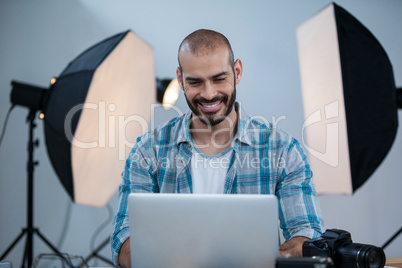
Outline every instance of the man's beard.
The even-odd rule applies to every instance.
[[[191,101],[185,96],[186,101],[194,116],[198,119],[204,124],[209,126],[213,126],[217,125],[225,120],[231,112],[234,106],[236,98],[236,85],[234,85],[234,89],[231,95],[228,96],[226,95],[216,97],[211,100],[206,99],[201,97],[196,98]],[[220,101],[226,106],[226,109],[222,115],[218,116],[214,116],[215,112],[210,113],[204,112],[198,107],[198,103],[212,103]]]

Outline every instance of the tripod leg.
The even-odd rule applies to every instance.
[[[402,227],[386,242],[382,247],[382,249],[385,249],[402,231]]]
[[[30,267],[32,265],[33,261],[33,255],[34,251],[33,240],[34,229],[32,228],[28,228],[27,234],[26,245],[27,257],[26,255],[27,262],[27,266]]]
[[[58,249],[51,244],[40,232],[38,229],[34,229],[34,231],[42,240],[48,247],[52,249],[54,253],[55,253],[62,259],[71,267],[72,267],[71,261],[65,257],[65,256],[60,253]]]
[[[34,161],[34,150],[38,145],[38,140],[34,141],[34,130],[36,126],[35,122],[35,117],[37,110],[32,108],[29,113],[27,120],[29,123],[29,131],[28,150],[27,173],[27,228],[24,228],[22,232],[2,255],[0,258],[0,260],[4,258],[18,242],[26,232],[27,236],[23,257],[22,266],[24,267],[26,261],[29,268],[32,264],[33,260],[33,236],[35,231],[41,239],[61,258],[71,267],[72,267],[71,261],[64,256],[51,244],[45,239],[43,235],[39,233],[37,229],[33,227],[33,220],[34,216],[33,212],[34,206],[33,207],[34,195],[34,170],[36,165],[38,165],[38,161]]]
[[[27,260],[27,267],[30,267],[31,264],[29,263],[28,258],[28,241],[26,241],[23,257],[21,263],[21,268],[25,268],[25,263]]]
[[[86,263],[88,263],[88,261],[94,257],[96,257],[109,264],[114,265],[112,261],[103,257],[97,254],[103,248],[109,244],[110,239],[108,238],[107,238],[95,249],[93,253],[88,256],[85,260]]]
[[[1,256],[0,259],[3,260],[8,254],[12,249],[19,241],[23,236],[27,230],[25,229],[24,228],[18,237],[17,237]]]

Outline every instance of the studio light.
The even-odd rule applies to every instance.
[[[24,256],[30,266],[32,262],[32,236],[34,231],[43,239],[42,235],[33,226],[32,204],[33,200],[33,174],[36,163],[33,159],[33,150],[36,146],[33,137],[34,122],[37,112],[41,112],[40,117],[44,122],[45,135],[48,154],[55,171],[68,194],[75,203],[99,207],[104,207],[116,191],[121,181],[120,173],[123,169],[126,158],[136,138],[148,130],[153,105],[157,100],[157,96],[167,103],[167,108],[171,107],[177,98],[166,100],[163,96],[166,89],[163,85],[171,80],[155,80],[154,53],[152,47],[131,31],[126,31],[106,39],[89,48],[68,64],[59,77],[51,79],[50,88],[43,88],[15,81],[12,81],[11,104],[29,108],[30,132],[28,170],[29,187],[28,192],[28,226],[2,256],[3,259],[23,235],[28,232],[27,244]],[[45,240],[48,245],[60,256],[59,252]],[[163,81],[162,85],[156,87],[156,81]]]
[[[303,128],[303,135],[311,166],[314,173],[314,181],[318,194],[351,194],[364,184],[383,160],[393,144],[398,125],[397,109],[402,107],[401,90],[396,88],[391,64],[385,51],[372,33],[355,18],[345,10],[336,4],[332,3],[297,28],[297,37],[305,121]]]
[[[157,82],[157,98],[158,102],[162,103],[164,109],[167,110],[171,108],[174,104],[178,98],[180,88],[177,79],[157,79],[156,84]]]
[[[178,96],[178,85],[176,80],[165,79],[161,80],[157,79],[157,88],[155,82],[153,49],[132,32],[128,31],[114,36],[99,43],[84,52],[71,62],[58,78],[53,78],[49,89],[42,88],[12,81],[11,103],[33,109],[43,111],[47,148],[53,166],[63,185],[75,203],[103,207],[116,190],[121,181],[120,177],[115,175],[121,172],[127,153],[122,151],[128,142],[132,142],[147,129],[151,113],[150,105],[157,100],[167,109],[173,106]],[[124,124],[117,127],[118,122]]]

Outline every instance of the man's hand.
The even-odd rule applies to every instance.
[[[281,257],[302,257],[302,248],[303,242],[309,240],[309,238],[305,237],[294,237],[280,246],[280,250],[279,255]],[[120,250],[119,257],[119,265],[124,268],[128,268],[131,267],[130,243],[130,238],[128,238],[123,244]]]
[[[279,256],[282,257],[302,257],[302,248],[303,242],[309,240],[309,238],[300,236],[299,237],[295,237],[287,241],[279,247]]]
[[[119,262],[119,266],[124,267],[122,268],[127,268],[131,267],[131,263],[130,244],[130,238],[128,238],[122,245],[120,249],[119,257],[118,258]]]

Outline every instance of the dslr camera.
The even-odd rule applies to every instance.
[[[353,243],[349,232],[338,229],[330,229],[325,231],[320,238],[313,239],[303,242],[303,256],[307,257],[312,256],[328,257],[332,259],[335,267],[344,268],[380,268],[385,266],[385,255],[382,249],[371,245]]]

